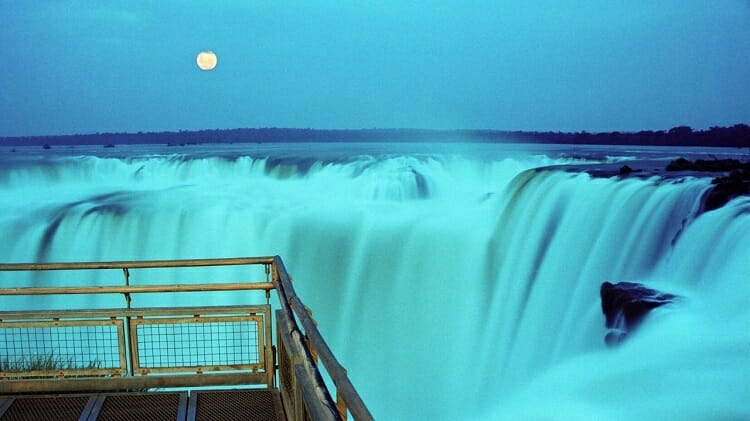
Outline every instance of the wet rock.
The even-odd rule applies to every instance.
[[[674,301],[677,296],[648,288],[639,283],[623,282],[615,283],[605,282],[601,285],[600,292],[602,311],[605,316],[605,324],[607,328],[612,330],[605,336],[605,342],[611,346],[616,345],[626,338],[628,334],[635,330],[651,310]]]
[[[667,171],[682,171],[705,172],[723,173],[727,175],[717,177],[712,180],[713,187],[704,197],[701,211],[705,212],[717,209],[721,207],[734,198],[745,195],[750,195],[750,162],[742,162],[736,159],[704,160],[699,159],[695,161],[690,161],[684,158],[680,158],[669,163],[666,167]]]
[[[719,177],[712,180],[713,187],[706,196],[703,205],[703,211],[710,211],[721,207],[734,198],[745,195],[750,195],[750,164],[746,164],[746,168],[741,168],[733,170],[727,177]]]
[[[644,171],[641,169],[635,169],[631,167],[628,165],[623,165],[619,170],[619,175],[622,176],[626,176],[630,175],[634,173],[641,173]]]
[[[669,163],[666,168],[667,171],[687,171],[692,169],[692,163],[684,158],[679,158],[676,160],[674,160]]]
[[[698,159],[695,161],[690,161],[684,158],[678,158],[678,159],[670,162],[666,167],[667,171],[686,171],[709,172],[720,172],[731,171],[742,167],[746,165],[735,159],[722,159],[706,160]]]

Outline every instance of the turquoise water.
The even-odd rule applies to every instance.
[[[750,419],[750,199],[740,197],[718,211],[699,213],[701,199],[710,186],[710,178],[688,177],[595,178],[581,171],[535,170],[542,167],[617,164],[636,158],[659,166],[678,156],[717,158],[743,155],[742,150],[442,143],[438,144],[253,144],[166,146],[71,147],[2,149],[0,183],[0,254],[5,262],[196,258],[281,254],[295,281],[295,285],[377,419]],[[678,303],[655,310],[638,332],[618,348],[607,348],[598,292],[601,282],[634,281],[683,297]],[[40,303],[16,298],[0,302],[4,308],[57,307],[108,307],[111,303],[88,300]],[[71,279],[31,276],[14,284],[63,283]],[[184,281],[178,274],[159,274],[164,282]],[[241,297],[214,296],[215,302],[240,301]]]

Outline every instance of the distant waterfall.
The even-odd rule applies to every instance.
[[[10,165],[0,176],[0,255],[8,262],[194,258],[281,254],[298,289],[378,419],[550,418],[554,419],[709,418],[737,419],[750,417],[750,347],[750,200],[740,197],[717,211],[699,214],[701,197],[710,186],[709,179],[643,179],[593,178],[586,174],[533,168],[567,161],[536,155],[479,160],[450,155],[364,155],[335,160],[159,155],[134,158],[68,157]],[[615,349],[606,348],[598,291],[603,280],[640,282],[682,296],[681,302],[654,311],[639,332]],[[16,298],[1,305],[28,309],[34,303]],[[54,305],[107,306],[100,302],[67,302]],[[180,276],[170,274],[163,281],[178,282]],[[39,274],[20,282],[40,282]],[[74,278],[53,278],[61,283]]]

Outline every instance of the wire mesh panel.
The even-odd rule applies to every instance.
[[[143,374],[154,372],[243,370],[250,369],[256,372],[264,367],[264,332],[263,317],[258,315],[245,316],[161,318],[137,318],[131,320],[131,331],[135,352],[134,369]]]
[[[10,378],[44,376],[118,375],[123,373],[125,369],[124,338],[124,324],[122,320],[110,319],[111,320],[43,321],[22,321],[0,322],[0,378]]]

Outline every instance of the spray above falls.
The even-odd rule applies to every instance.
[[[193,258],[282,254],[300,292],[315,310],[319,325],[378,419],[481,419],[556,418],[664,419],[746,418],[750,363],[747,358],[749,331],[750,200],[741,196],[710,212],[701,212],[702,199],[711,187],[710,177],[597,177],[569,168],[590,163],[615,163],[649,154],[612,148],[594,157],[557,147],[482,145],[482,151],[453,146],[437,152],[422,144],[409,151],[404,145],[321,145],[314,151],[275,152],[256,145],[228,145],[226,150],[208,151],[199,148],[177,155],[166,149],[125,156],[124,151],[81,153],[38,159],[19,151],[0,176],[1,234],[0,252],[7,262]],[[604,281],[639,283],[645,288],[679,297],[669,304],[653,308],[616,348],[604,344],[608,331],[599,292]],[[18,299],[1,303],[5,308],[34,306]],[[96,307],[107,303],[89,302],[75,305]],[[682,151],[666,149],[659,154],[676,155]],[[164,274],[163,283],[174,282],[171,274]],[[41,280],[31,277],[22,281],[31,285]]]

